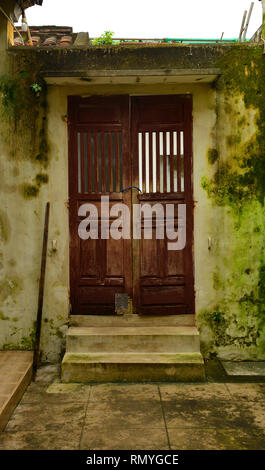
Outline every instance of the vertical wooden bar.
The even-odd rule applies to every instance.
[[[82,131],[80,135],[81,159],[81,193],[84,193],[85,191],[85,172],[84,157],[85,159],[84,150],[84,134]]]
[[[36,329],[34,345],[33,366],[33,374],[32,378],[35,382],[36,373],[39,363],[39,350],[41,331],[42,318],[43,302],[45,281],[46,263],[47,254],[48,238],[49,220],[50,208],[50,204],[51,203],[47,202],[46,206],[43,239],[42,251],[41,266],[41,270],[39,284],[38,305],[36,325]]]
[[[156,192],[160,192],[160,136],[158,130],[156,133]]]
[[[167,156],[166,133],[164,130],[163,135],[163,192],[166,193],[167,191]]]
[[[118,192],[122,189],[124,189],[120,186],[122,186],[122,182],[120,182],[119,169],[119,134],[116,130],[115,135],[115,155],[116,167],[115,184],[116,188],[116,192]]]
[[[180,152],[181,154],[180,147],[180,131],[178,131],[177,134],[177,192],[181,192],[181,157]]]
[[[154,188],[153,173],[153,136],[152,132],[153,131],[149,132],[149,193],[154,192]]]
[[[142,192],[145,193],[146,191],[146,137],[145,132],[142,132]]]
[[[109,192],[113,192],[113,160],[112,145],[111,136],[111,132],[108,132],[108,160],[109,158],[108,164],[109,182]]]
[[[95,193],[98,193],[99,191],[99,187],[98,168],[98,134],[96,131],[94,134],[94,166],[95,184]]]
[[[173,131],[170,131],[170,192],[174,192],[174,154],[173,137]]]
[[[7,33],[8,41],[8,45],[14,46],[14,28],[12,24],[8,20],[7,27]]]
[[[88,193],[91,193],[92,191],[92,181],[91,162],[91,136],[90,132],[87,132],[87,166],[88,176],[87,174],[88,182]]]
[[[105,144],[105,132],[103,132],[99,135],[101,135],[101,156],[102,178],[102,192],[105,193],[106,191],[106,163]]]

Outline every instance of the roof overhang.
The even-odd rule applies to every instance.
[[[222,57],[240,46],[230,45],[184,45],[180,46],[172,45],[128,47],[113,46],[109,47],[29,47],[25,46],[9,48],[9,52],[15,63],[30,63],[39,65],[39,71],[48,84],[64,86],[72,85],[85,86],[91,85],[134,84],[161,84],[212,83],[222,74]]]

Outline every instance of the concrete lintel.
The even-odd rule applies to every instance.
[[[217,68],[212,68],[202,69],[198,68],[199,69],[152,69],[146,70],[142,69],[126,70],[109,70],[107,69],[75,71],[69,73],[62,71],[57,70],[53,71],[44,71],[43,74],[44,77],[73,77],[87,78],[94,77],[127,77],[134,76],[132,77],[141,76],[176,76],[213,75],[221,75],[221,69]]]
[[[55,72],[45,72],[44,77],[47,83],[51,85],[58,85],[62,86],[75,85],[89,85],[120,84],[140,84],[192,83],[199,83],[201,82],[208,83],[212,82],[221,75],[220,69],[179,69],[175,70],[115,70],[98,70],[68,73],[67,76],[57,71]]]

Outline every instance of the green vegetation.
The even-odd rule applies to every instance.
[[[207,156],[209,164],[213,165],[218,159],[218,153],[217,149],[213,148],[209,148],[208,151]]]
[[[49,180],[49,176],[46,174],[41,173],[36,175],[35,179],[36,183],[35,185],[26,183],[23,184],[21,190],[22,188],[22,194],[25,199],[32,199],[38,196],[40,189],[43,184],[47,184]]]
[[[40,64],[35,64],[24,61],[22,68],[18,61],[16,65],[16,70],[11,74],[7,74],[0,76],[0,115],[2,119],[2,124],[7,126],[7,130],[13,134],[13,145],[9,155],[14,158],[17,154],[26,159],[30,159],[40,165],[46,168],[48,164],[48,154],[47,131],[46,115],[47,111],[46,91],[46,84],[39,73]]]
[[[101,36],[93,40],[92,43],[94,45],[100,46],[101,45],[110,45],[117,44],[120,42],[118,41],[114,41],[113,38],[114,32],[110,31],[105,31]]]
[[[237,46],[232,49],[221,58],[217,65],[222,68],[223,73],[222,77],[217,85],[218,92],[224,94],[227,103],[229,104],[229,99],[237,95],[242,95],[246,109],[252,108],[257,110],[256,125],[257,131],[255,137],[251,139],[245,144],[241,144],[241,136],[239,128],[236,133],[227,137],[227,143],[228,147],[236,146],[235,152],[228,163],[221,163],[212,179],[204,177],[202,181],[202,185],[210,197],[215,197],[216,204],[221,205],[239,206],[247,199],[254,198],[264,204],[265,190],[265,91],[264,87],[265,65],[264,55],[262,48],[257,48],[241,46]],[[239,122],[239,127],[242,127],[246,122],[243,116]]]
[[[206,355],[227,351],[230,358],[242,358],[265,359],[265,242],[264,238],[265,212],[265,92],[264,84],[265,64],[263,48],[237,45],[224,54],[216,65],[222,69],[222,75],[216,84],[217,92],[223,98],[218,101],[217,115],[219,122],[225,115],[232,132],[229,136],[218,134],[218,158],[212,158],[212,154],[208,149],[207,156],[208,164],[217,163],[213,176],[204,176],[201,181],[202,187],[214,204],[223,208],[221,213],[223,225],[220,232],[220,245],[218,254],[219,264],[213,276],[213,287],[219,300],[209,308],[200,312],[198,318],[202,336],[202,346]],[[246,116],[254,116],[255,128],[251,127]],[[242,114],[242,103],[245,107],[246,113]]]

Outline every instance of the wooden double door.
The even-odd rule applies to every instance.
[[[193,246],[192,150],[192,97],[188,95],[123,96],[96,96],[85,98],[71,95],[68,102],[69,130],[69,201],[71,308],[72,314],[86,315],[115,314],[115,300],[118,294],[127,294],[134,313],[161,315],[194,313]],[[180,204],[186,208],[185,247],[180,250],[169,250],[166,222],[167,205],[174,206],[173,225],[177,232],[180,221],[178,208]],[[93,222],[88,224],[89,238],[85,239],[79,235],[80,224],[88,215]],[[107,228],[116,226],[116,233],[121,232],[121,237],[112,238]],[[142,216],[135,230],[134,206]],[[128,209],[126,213],[118,210],[123,203]],[[147,213],[138,210],[148,206]],[[159,207],[160,211],[157,217],[155,207]],[[120,216],[121,223],[116,222]]]

